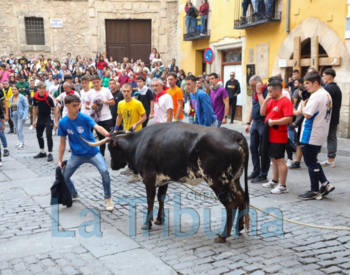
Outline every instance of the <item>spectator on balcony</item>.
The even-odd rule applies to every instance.
[[[187,15],[186,18],[186,32],[187,34],[191,34],[194,33],[196,27],[197,19],[196,20],[197,16],[195,9],[193,5],[190,1],[188,1],[186,6],[185,9]]]
[[[264,0],[265,6],[265,13],[267,13],[272,16],[274,8],[275,2],[275,0]]]
[[[200,7],[201,27],[202,25],[201,34],[202,36],[206,35],[207,29],[207,23],[209,8],[209,4],[207,0],[203,0],[203,4]]]

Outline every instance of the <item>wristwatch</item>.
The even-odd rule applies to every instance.
[[[252,123],[248,122],[247,121],[246,125],[250,125]]]
[[[229,118],[227,117],[229,116],[224,116],[225,119]]]

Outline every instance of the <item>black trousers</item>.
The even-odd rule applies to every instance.
[[[105,129],[106,131],[111,132],[112,128],[113,128],[112,119],[104,121],[99,121],[97,124]],[[99,147],[102,155],[103,156],[105,155],[105,151],[106,145],[104,144]],[[97,131],[96,130],[99,140],[101,140],[105,138],[105,136],[104,136]]]
[[[229,98],[229,105],[232,106],[231,121],[232,123],[233,121],[235,116],[237,101],[237,96],[232,97],[234,98]]]
[[[53,146],[52,132],[53,128],[53,121],[50,119],[46,121],[39,121],[38,120],[36,129],[37,137],[40,149],[44,149],[45,145],[44,144],[44,140],[43,135],[45,128],[46,130],[46,135],[48,147],[48,152],[52,152]]]
[[[11,121],[11,117],[9,114],[9,120],[8,121],[10,128],[11,131],[15,130],[14,129],[14,124],[12,120]]]

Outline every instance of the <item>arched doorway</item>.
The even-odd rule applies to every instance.
[[[341,112],[341,119],[339,127],[339,133],[341,137],[349,138],[350,128],[350,99],[349,95],[350,87],[350,79],[347,77],[350,70],[350,65],[349,56],[345,46],[342,40],[335,31],[330,28],[326,23],[316,18],[308,18],[291,31],[282,44],[277,54],[274,65],[274,73],[279,72],[286,77],[290,76],[293,69],[297,67],[303,73],[306,67],[317,65],[318,71],[322,71],[329,66],[336,70],[337,75],[335,79],[342,91],[343,97]],[[284,69],[279,67],[280,60],[286,60],[287,65]]]

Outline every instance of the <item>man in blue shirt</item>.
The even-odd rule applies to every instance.
[[[186,88],[190,93],[190,98],[194,109],[196,114],[195,119],[195,124],[199,124],[205,126],[214,127],[218,127],[218,123],[217,118],[214,112],[209,95],[202,90],[198,89],[196,85],[197,80],[195,76],[191,75],[185,78],[186,84]]]
[[[65,99],[65,106],[67,107],[68,113],[64,118],[60,120],[58,128],[58,134],[61,138],[59,148],[58,166],[60,166],[63,171],[63,176],[73,198],[78,198],[78,194],[72,181],[71,182],[71,177],[74,173],[82,164],[87,163],[94,165],[99,171],[102,177],[102,181],[104,190],[104,195],[107,211],[113,211],[114,207],[111,197],[110,178],[106,163],[98,148],[87,145],[79,136],[90,142],[95,142],[91,129],[93,128],[104,136],[108,137],[109,133],[102,127],[96,124],[91,117],[79,112],[81,101],[79,97],[73,94],[67,96]],[[66,139],[67,135],[72,150],[72,154],[65,167],[62,167],[62,161],[66,145]]]
[[[255,75],[250,78],[249,83],[254,93],[252,97],[252,107],[249,116],[248,122],[246,123],[245,132],[248,133],[250,132],[250,149],[252,158],[253,166],[253,171],[248,178],[253,183],[263,183],[268,182],[267,177],[268,172],[270,167],[270,159],[268,154],[266,154],[266,158],[264,159],[260,156],[259,151],[260,147],[262,143],[262,139],[264,130],[264,126],[265,116],[261,116],[260,109],[268,93],[267,85],[263,86],[262,78],[258,75]],[[250,127],[252,121],[253,121],[253,125]]]

